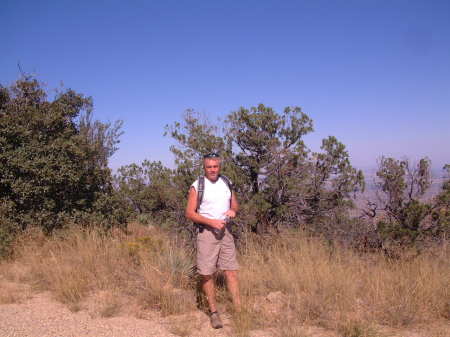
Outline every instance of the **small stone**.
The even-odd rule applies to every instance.
[[[273,292],[269,293],[266,297],[266,300],[272,303],[278,303],[283,301],[285,297],[285,295],[280,291],[275,291],[277,292]]]

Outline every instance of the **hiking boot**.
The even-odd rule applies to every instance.
[[[211,325],[214,329],[219,329],[223,327],[223,324],[221,320],[218,312],[213,312],[215,313],[211,313],[210,317]]]

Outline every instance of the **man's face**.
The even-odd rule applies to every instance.
[[[204,160],[204,168],[205,176],[211,181],[216,181],[218,178],[220,171],[220,159],[207,158],[205,159]]]

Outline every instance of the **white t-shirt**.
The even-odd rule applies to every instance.
[[[224,213],[230,209],[230,205],[231,193],[229,188],[225,182],[219,177],[216,182],[212,182],[205,177],[204,180],[204,190],[203,195],[202,202],[197,212],[201,215],[207,218],[212,219],[217,219],[221,220],[225,219]],[[198,193],[198,178],[192,185]]]

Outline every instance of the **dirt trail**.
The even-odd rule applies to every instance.
[[[0,304],[0,337],[154,337],[170,337],[174,336],[195,337],[234,337],[235,335],[231,327],[230,317],[225,314],[221,315],[225,325],[223,329],[215,330],[210,327],[209,318],[203,313],[199,311],[177,316],[161,317],[157,312],[149,312],[144,319],[123,315],[109,318],[95,317],[85,308],[77,312],[70,311],[67,306],[54,300],[49,292],[29,294],[27,298],[22,298],[18,303]],[[277,336],[271,331],[254,330],[249,333],[249,337],[273,337]],[[319,329],[309,329],[309,337],[325,337],[336,336],[333,334],[325,334]]]
[[[208,318],[204,313],[196,312],[178,316],[162,317],[155,312],[149,312],[145,319],[141,319],[127,315],[107,318],[93,316],[88,310],[81,310],[77,312],[70,311],[67,306],[53,300],[49,292],[30,295],[25,299],[21,299],[18,303],[0,304],[0,337],[138,337],[153,337],[190,336],[194,337],[213,336],[221,337],[226,336],[233,336],[229,317],[223,315],[225,327],[219,330],[215,330],[210,327]],[[255,337],[271,336],[271,334],[257,332],[250,334]]]
[[[92,318],[87,311],[72,312],[64,305],[51,300],[49,294],[45,293],[35,295],[21,304],[5,304],[0,306],[0,336],[3,337],[32,337],[68,337],[83,336],[90,337],[115,336],[119,337],[134,336],[156,336],[165,337],[173,336],[161,322],[143,320],[130,317],[96,318]]]
[[[114,317],[106,318],[93,314],[87,306],[76,312],[70,311],[67,306],[54,300],[49,292],[35,293],[31,292],[25,287],[19,288],[17,284],[10,289],[21,290],[21,296],[15,295],[14,303],[6,304],[0,304],[0,337],[154,337],[170,337],[174,336],[195,337],[234,337],[229,315],[223,314],[224,328],[217,330],[211,329],[208,317],[203,313],[199,311],[176,316],[163,317],[156,312],[146,312],[144,318],[137,318],[130,314],[122,313]],[[445,322],[436,329],[429,327],[423,327],[424,329],[404,331],[394,331],[390,329],[384,330],[382,336],[399,337],[449,337],[450,326]],[[315,327],[302,327],[302,336],[315,337],[337,337],[336,333]],[[249,337],[274,337],[278,335],[273,331],[260,331],[250,331]],[[0,286],[6,286],[3,282]]]

